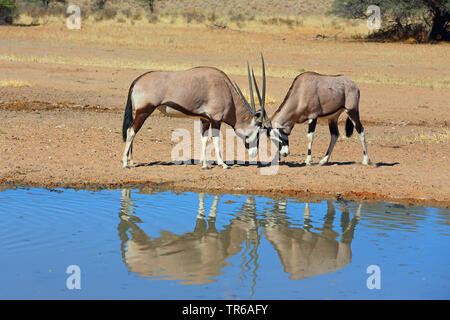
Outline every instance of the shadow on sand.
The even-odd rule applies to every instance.
[[[184,164],[191,165],[199,165],[201,160],[195,159],[189,159],[179,163],[163,161],[155,161],[147,163],[140,163],[135,165],[134,167],[146,167],[158,165],[165,166],[180,165]],[[239,167],[241,166],[246,167],[250,166],[263,167],[268,167],[272,165],[272,162],[250,161],[242,161],[238,163],[230,162],[226,164],[233,166]],[[329,162],[322,167],[324,167],[337,165],[338,166],[363,165],[362,164],[354,161],[347,161],[345,162]],[[280,161],[279,166],[296,167],[307,167],[305,163],[301,162]],[[370,166],[377,168],[380,167],[391,167],[401,164],[398,162],[394,162],[390,163],[384,162],[379,162]],[[206,164],[213,165],[217,165],[217,162],[213,160],[209,160]],[[321,166],[317,163],[309,165],[313,167],[316,166]]]

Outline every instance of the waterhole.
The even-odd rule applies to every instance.
[[[188,192],[153,192],[131,189],[95,191],[63,189],[15,188],[0,191],[0,299],[450,299],[450,254],[450,210],[437,208],[383,203],[354,202],[345,200],[304,202],[295,199],[271,198],[245,195],[217,195]]]

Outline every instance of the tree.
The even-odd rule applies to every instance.
[[[155,0],[141,0],[141,2],[145,2],[143,3],[148,4],[150,12],[153,13],[154,13],[154,4]]]
[[[36,3],[40,3],[42,7],[47,8],[48,8],[50,3],[53,2],[59,2],[64,3],[67,1],[63,0],[24,0],[21,2]]]
[[[428,34],[428,40],[439,40],[450,41],[449,22],[450,24],[450,2],[447,0],[437,0],[433,1],[422,1],[428,3],[428,9],[430,13],[432,21],[431,22],[431,28]]]
[[[358,19],[366,19],[366,11],[369,5],[375,5],[380,6],[383,26],[382,30],[395,30],[402,32],[417,30],[417,27],[427,27],[428,31],[426,37],[428,41],[450,41],[450,33],[449,29],[450,17],[450,4],[449,0],[334,0],[330,13],[343,17]]]
[[[0,25],[3,24],[12,24],[13,20],[14,17],[18,6],[15,0],[0,0]]]
[[[95,4],[95,5],[97,8],[98,9],[104,9],[105,5],[107,1],[108,0],[97,0]]]

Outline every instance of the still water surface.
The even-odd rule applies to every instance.
[[[427,207],[406,207],[397,204],[353,202],[349,201],[304,203],[291,199],[270,199],[265,197],[164,192],[146,193],[136,190],[106,190],[97,192],[60,189],[50,190],[33,188],[29,189],[7,189],[0,193],[0,299],[450,299],[450,210]],[[81,289],[69,289],[66,281],[73,274],[65,272],[71,264],[79,267]],[[374,276],[378,276],[380,288],[369,289],[367,284],[377,285]],[[380,273],[366,272],[371,265]]]

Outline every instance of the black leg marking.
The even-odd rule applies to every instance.
[[[329,130],[331,135],[339,136],[339,130],[337,125],[337,121],[329,121]]]
[[[328,120],[330,135],[331,135],[330,142],[329,146],[326,153],[324,157],[318,164],[323,165],[327,163],[330,157],[333,150],[335,144],[339,136],[339,132],[337,124],[337,119],[331,119],[329,120]]]
[[[311,153],[312,155],[312,146],[314,134],[317,122],[317,118],[309,120],[308,127],[308,134],[307,134],[309,142],[308,145],[307,157],[305,162],[307,165],[311,164],[312,160]]]
[[[206,135],[210,127],[210,124],[207,120],[201,119],[201,132],[202,136],[205,136],[205,133]]]
[[[352,110],[348,112],[348,115],[355,125],[355,128],[358,134],[362,134],[361,133],[364,129],[360,121],[359,112],[357,111]]]
[[[325,156],[329,156],[331,153],[333,149],[335,143],[339,136],[339,132],[338,128],[337,121],[329,121],[329,129],[331,137],[329,148],[328,148]]]
[[[313,119],[309,122],[308,127],[308,133],[312,133],[316,131],[315,130],[317,122],[317,118],[315,119]]]

